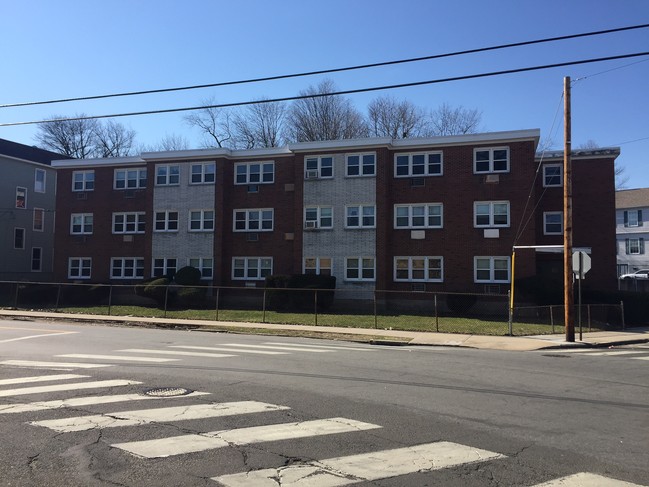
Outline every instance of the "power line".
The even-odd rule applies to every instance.
[[[1,123],[0,127],[27,125],[96,119],[112,118],[192,111],[207,109],[228,108],[250,105],[265,104],[341,95],[345,95],[435,84],[472,79],[534,71],[553,68],[577,65],[643,56],[649,55],[649,51],[636,53],[574,61],[491,72],[460,76],[447,78],[365,88],[287,97],[220,104],[133,112],[89,116],[49,119],[45,120]]]
[[[484,52],[510,48],[579,38],[647,28],[649,24],[640,24],[631,26],[546,38],[472,49],[440,54],[397,60],[329,69],[256,78],[215,83],[168,88],[127,92],[81,97],[66,98],[50,100],[7,104],[1,104],[0,108],[5,108],[82,101],[110,98],[200,89],[270,81],[325,74],[402,64]]]

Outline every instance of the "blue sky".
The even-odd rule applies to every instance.
[[[0,104],[217,82],[393,60],[567,34],[649,23],[649,0],[498,0],[416,1],[356,0],[317,2],[305,0],[264,1],[138,0],[87,1],[77,0],[0,0],[0,17],[4,19],[0,35]],[[645,57],[519,74],[394,90],[389,94],[432,109],[444,102],[482,110],[482,130],[493,131],[538,128],[561,149],[563,141],[560,105],[564,75],[576,80],[572,92],[573,148],[592,140],[601,146],[620,146],[622,154],[617,161],[627,169],[628,187],[649,187],[649,57]],[[330,75],[341,90],[425,80],[644,51],[649,51],[649,28],[630,32],[452,58]],[[0,123],[43,119],[53,115],[102,114],[198,105],[209,96],[225,103],[268,97],[292,96],[323,77],[304,78],[184,92],[19,108],[0,108]],[[140,144],[153,144],[170,134],[183,135],[193,147],[199,144],[200,134],[184,122],[181,113],[117,119],[135,130]],[[36,126],[0,127],[0,137],[33,145]],[[361,110],[381,92],[354,95],[351,100]]]

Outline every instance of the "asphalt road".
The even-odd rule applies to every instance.
[[[462,486],[649,485],[649,348],[625,347],[622,354],[603,355],[590,352],[503,352],[453,348],[392,347],[323,340],[11,320],[0,323],[0,486],[151,486],[286,485]],[[196,391],[188,395],[159,397],[142,394],[158,388],[170,393]]]

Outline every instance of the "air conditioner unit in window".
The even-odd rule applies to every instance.
[[[500,285],[485,285],[485,294],[501,294],[501,289]]]
[[[318,222],[314,220],[310,220],[305,222],[305,230],[313,230],[318,228]]]
[[[259,234],[257,233],[248,233],[247,236],[247,241],[250,242],[255,242],[259,240]]]
[[[128,190],[124,191],[124,198],[130,199],[131,198],[135,198],[136,194],[135,190]]]
[[[306,173],[305,179],[318,179],[319,177],[319,172],[316,168],[316,170],[307,170]]]
[[[76,196],[77,200],[87,200],[87,193],[85,192],[78,192]]]
[[[415,292],[424,292],[426,291],[426,287],[424,283],[413,283],[412,286],[412,291]]]
[[[495,183],[499,183],[499,174],[488,174],[490,175],[486,175],[484,181],[486,183],[494,184]]]

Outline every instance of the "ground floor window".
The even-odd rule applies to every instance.
[[[68,265],[68,279],[88,279],[91,277],[92,263],[92,259],[88,257],[73,257],[69,258]]]
[[[188,262],[190,266],[200,270],[201,274],[201,279],[212,279],[213,275],[213,259],[209,258],[190,258]]]
[[[345,280],[352,281],[375,281],[375,261],[374,257],[349,257],[345,259]]]
[[[314,274],[325,275],[330,276],[332,272],[332,259],[329,257],[306,257],[304,260],[304,274]]]
[[[477,283],[506,283],[510,282],[510,257],[478,256],[480,257],[474,257],[474,281]]]
[[[262,280],[266,277],[272,274],[273,265],[273,261],[272,257],[233,257],[232,276],[232,280]]]
[[[111,259],[111,279],[142,279],[144,276],[144,259],[137,257],[120,257]]]
[[[443,279],[443,257],[394,257],[394,281],[420,282],[441,282]]]
[[[154,258],[153,261],[153,277],[161,277],[171,275],[175,273],[177,269],[177,259],[173,258]]]

